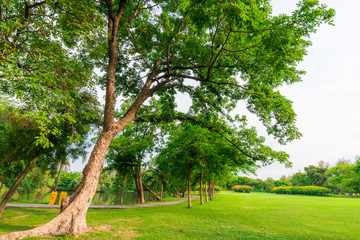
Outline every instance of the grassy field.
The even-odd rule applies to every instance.
[[[360,198],[318,197],[314,196],[280,195],[255,193],[247,194],[228,192],[218,193],[216,199],[204,205],[198,204],[199,200],[193,201],[193,209],[186,209],[187,203],[170,206],[116,210],[90,209],[87,216],[87,222],[94,230],[78,238],[83,239],[247,239],[360,239]],[[0,235],[13,231],[26,230],[49,220],[57,214],[59,210],[48,210],[30,209],[8,208],[0,221]],[[75,239],[75,236],[59,236],[54,239]]]

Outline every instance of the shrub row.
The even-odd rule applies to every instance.
[[[236,185],[231,188],[236,192],[240,192],[249,193],[253,190],[253,187],[245,185]]]
[[[281,187],[276,187],[271,190],[272,193],[281,194],[296,194],[315,195],[326,195],[330,193],[331,191],[330,189],[322,187],[314,186],[279,186]]]
[[[223,189],[219,186],[215,186],[215,187],[214,191],[217,192],[221,192],[222,190]],[[194,187],[193,190],[194,191],[199,191],[199,187],[200,189],[199,185],[198,185]],[[209,186],[208,188],[208,192],[210,190]]]

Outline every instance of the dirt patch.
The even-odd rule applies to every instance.
[[[17,216],[12,218],[15,219],[15,220],[25,218],[29,216],[30,215],[20,215],[22,216]]]
[[[100,231],[110,231],[112,226],[110,225],[102,225],[104,226],[99,226],[94,228],[95,230]]]
[[[129,230],[127,231],[119,231],[117,232],[117,236],[120,236],[124,238],[128,238],[126,239],[131,238],[129,239],[133,238],[138,237],[143,235],[138,233],[135,231]]]
[[[132,221],[141,222],[138,220],[141,220],[141,218],[137,217],[129,219],[127,219],[119,218],[121,219],[116,219],[116,221],[127,221],[128,222]]]
[[[103,226],[92,227],[88,226],[87,231],[88,232],[104,231],[111,231],[112,226],[110,225],[101,225]]]

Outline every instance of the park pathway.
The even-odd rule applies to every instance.
[[[134,208],[149,207],[153,207],[169,205],[173,205],[178,204],[183,202],[187,202],[187,198],[178,200],[166,202],[149,203],[147,204],[129,205],[101,205],[90,205],[90,208],[99,209],[119,209]],[[31,208],[48,208],[46,209],[55,208],[60,208],[60,205],[56,205],[38,204],[20,204],[10,203],[5,207],[10,207]],[[192,200],[198,199],[200,197],[198,196],[192,196]]]

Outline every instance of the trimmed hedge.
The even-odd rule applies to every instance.
[[[245,185],[236,185],[231,188],[236,192],[238,192],[251,193],[249,192],[253,191],[253,187]]]
[[[327,188],[315,186],[279,186],[281,187],[276,187],[271,190],[272,193],[281,194],[295,194],[314,195],[326,195],[330,194],[331,190]]]

